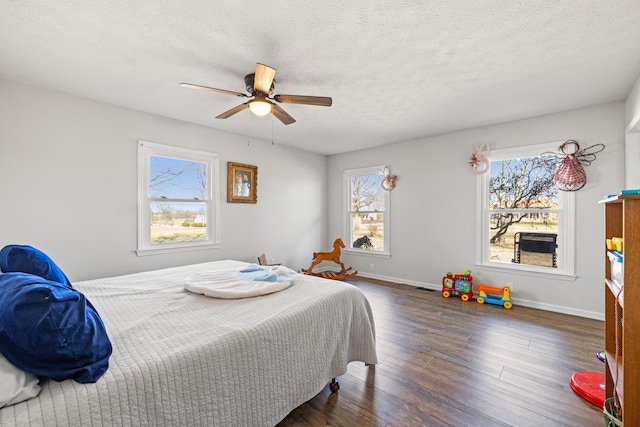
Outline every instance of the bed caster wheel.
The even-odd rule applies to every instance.
[[[338,382],[334,381],[336,380],[334,378],[330,384],[329,383],[329,388],[332,394],[338,391],[340,387]]]

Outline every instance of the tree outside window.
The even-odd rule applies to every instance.
[[[151,218],[150,229],[150,241],[153,245],[202,241],[207,241],[207,204],[208,194],[207,163],[168,157],[150,156],[149,197]]]
[[[139,169],[139,233],[138,254],[149,252],[202,247],[216,243],[218,233],[217,214],[218,206],[214,201],[218,192],[218,183],[213,180],[218,167],[218,158],[214,154],[146,142],[140,142],[138,151]]]
[[[558,211],[559,205],[558,190],[553,181],[553,175],[555,168],[555,159],[547,157],[526,157],[490,162],[489,199],[490,259],[499,262],[516,262],[542,266],[552,266],[557,256],[557,247],[551,253],[548,247],[523,244],[522,237],[526,236],[543,242],[544,235],[558,235]],[[535,249],[539,251],[523,250],[522,245],[527,249]]]
[[[479,188],[478,195],[479,217],[478,262],[483,265],[537,271],[546,271],[555,274],[572,275],[574,267],[575,224],[574,217],[574,194],[560,191],[552,179],[556,168],[556,156],[540,155],[549,151],[556,151],[558,144],[538,145],[491,152],[490,171],[478,177]]]
[[[388,217],[389,213],[388,204],[388,192],[381,187],[381,178],[377,172],[385,167],[383,166],[345,171],[345,187],[347,195],[347,229],[345,234],[347,247],[355,250],[370,251],[379,253],[388,252]]]

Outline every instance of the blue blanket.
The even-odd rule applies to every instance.
[[[245,280],[254,281],[265,281],[269,282],[292,281],[293,277],[294,271],[285,267],[263,266],[255,264],[251,264],[239,271],[238,277]]]

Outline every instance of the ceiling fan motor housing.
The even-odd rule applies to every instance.
[[[255,92],[260,92],[255,90],[254,85],[255,73],[252,73],[245,76],[244,79],[245,84],[247,92],[254,96]],[[275,79],[273,79],[271,85],[269,92],[264,95],[272,96],[275,88]]]

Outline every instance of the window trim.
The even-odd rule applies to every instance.
[[[343,170],[343,230],[342,237],[345,242],[345,248],[341,250],[352,255],[368,256],[382,258],[391,258],[390,239],[390,191],[382,190],[385,195],[384,206],[384,251],[375,251],[351,247],[351,216],[352,212],[350,206],[351,197],[350,192],[350,178],[354,176],[373,175],[378,175],[378,171],[384,170],[390,166],[387,165],[374,166]]]
[[[141,256],[220,248],[220,201],[219,156],[214,153],[138,140],[138,229],[136,255]],[[209,171],[208,178],[208,196],[206,201],[207,207],[207,240],[205,241],[165,244],[160,247],[150,244],[150,222],[149,171],[151,156],[159,156],[206,163]]]
[[[489,240],[490,229],[487,225],[489,212],[487,205],[488,199],[490,172],[477,176],[476,183],[476,266],[483,270],[491,270],[516,273],[541,277],[557,278],[567,280],[575,280],[576,236],[575,231],[576,219],[576,211],[575,192],[559,191],[559,209],[558,257],[561,261],[557,268],[553,268],[491,261],[489,257],[489,245],[485,243]],[[509,148],[492,151],[489,158],[490,162],[523,157],[534,157],[548,151],[555,152],[563,141]]]

